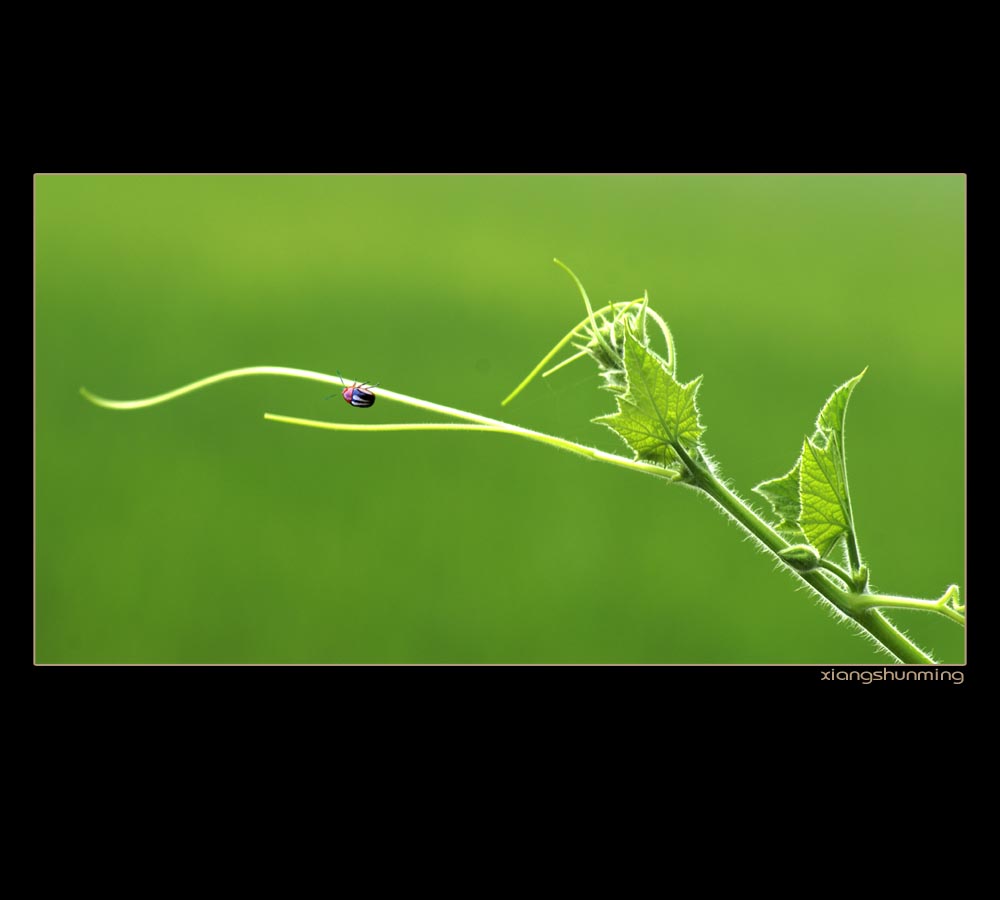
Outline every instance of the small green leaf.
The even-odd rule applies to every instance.
[[[753,490],[768,500],[780,521],[779,528],[798,528],[797,524],[801,513],[800,488],[800,458],[790,471],[781,477],[760,483]]]
[[[824,405],[818,418],[814,435],[804,442],[800,470],[800,490],[802,509],[800,525],[809,542],[825,557],[843,536],[855,534],[847,481],[845,447],[845,422],[847,406],[854,389],[868,368],[836,389]]]
[[[867,366],[861,373],[836,389],[824,405],[816,422],[817,432],[835,433],[843,438],[844,427],[847,405],[853,390],[867,371]]]
[[[825,403],[816,421],[816,428],[812,436],[804,440],[802,453],[787,475],[758,484],[753,490],[768,500],[780,522],[777,529],[785,538],[796,543],[807,541],[823,556],[827,555],[844,535],[853,535],[854,527],[847,482],[844,448],[844,432],[847,405],[853,390],[867,370],[837,388]]]
[[[835,435],[830,435],[828,446],[819,448],[810,438],[804,441],[800,467],[802,512],[800,518],[800,526],[808,541],[824,556],[831,550],[841,536],[851,530],[851,520],[842,470],[842,458]]]
[[[701,376],[684,385],[677,381],[661,358],[637,339],[626,325],[624,345],[624,357],[627,391],[617,398],[618,412],[593,420],[611,428],[627,443],[639,459],[647,460],[677,471],[679,476],[684,469],[675,447],[680,447],[689,452],[696,451],[704,429],[699,420],[696,398]]]

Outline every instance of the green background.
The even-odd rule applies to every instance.
[[[263,412],[358,422],[425,420],[387,401],[355,411],[318,383],[265,377],[228,382],[151,409],[116,413],[86,403],[78,387],[120,400],[146,397],[232,367],[281,365],[335,373],[621,452],[616,436],[588,420],[614,408],[587,359],[532,385],[506,410],[498,403],[584,312],[577,289],[550,260],[556,255],[576,270],[596,305],[648,294],[674,331],[682,380],[705,373],[700,399],[706,446],[744,498],[756,482],[787,472],[831,389],[870,365],[852,400],[847,424],[851,488],[860,541],[877,589],[928,598],[964,580],[964,180],[963,176],[117,177],[36,176],[36,597],[36,660],[41,663],[146,662],[295,662],[881,663],[889,659],[802,590],[697,493],[507,436],[476,434],[343,434],[264,422]],[[963,629],[943,619],[916,612],[892,616],[919,644],[947,662],[964,661]]]

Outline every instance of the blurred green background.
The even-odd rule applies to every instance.
[[[265,422],[263,412],[361,422],[421,420],[387,401],[355,411],[318,383],[262,377],[229,382],[152,409],[116,413],[87,404],[78,387],[120,400],[149,396],[226,369],[267,363],[335,373],[621,452],[616,436],[588,420],[614,408],[587,359],[533,385],[504,411],[498,403],[584,312],[576,287],[550,260],[557,255],[577,271],[595,304],[648,294],[676,335],[680,378],[705,375],[700,397],[706,444],[731,484],[746,498],[757,481],[786,473],[831,389],[870,365],[847,416],[850,480],[861,546],[879,590],[929,598],[964,580],[964,180],[963,176],[169,177],[36,176],[36,660],[41,663],[334,663],[339,662],[880,663],[888,659],[770,563],[706,500],[690,491],[505,436],[474,434],[341,434]],[[936,616],[899,613],[893,619],[946,663],[964,661],[963,630]]]

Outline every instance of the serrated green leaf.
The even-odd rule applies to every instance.
[[[847,405],[853,390],[867,371],[867,367],[861,373],[837,388],[824,404],[816,423],[817,433],[813,435],[814,442],[819,432],[832,433],[838,435],[842,446]]]
[[[679,457],[663,434],[657,427],[658,423],[651,423],[650,417],[635,405],[619,396],[618,400],[619,412],[596,418],[593,421],[607,426],[617,433],[633,451],[637,458],[680,470],[681,463]]]
[[[690,451],[696,449],[704,429],[699,420],[696,397],[702,379],[700,375],[684,386],[668,370],[666,362],[650,349],[641,344],[630,330],[626,328],[624,354],[628,389],[623,398],[633,404],[640,412],[656,422],[660,432],[666,440],[680,444]]]
[[[811,544],[823,557],[827,555],[844,535],[852,533],[854,528],[847,482],[844,449],[844,431],[847,405],[853,391],[867,369],[836,389],[826,401],[816,421],[816,428],[812,436],[804,440],[802,454],[787,475],[760,484],[753,490],[768,500],[780,522],[777,531],[790,542]]]
[[[783,476],[758,484],[753,490],[769,502],[779,520],[774,529],[791,544],[807,544],[808,541],[799,524],[799,519],[801,514],[800,477],[801,455],[790,471]]]
[[[854,389],[868,368],[836,389],[824,404],[816,423],[816,430],[813,436],[804,442],[800,465],[800,494],[802,510],[799,523],[808,541],[825,557],[843,536],[853,534],[854,527],[846,473],[845,440],[845,423],[847,406]]]
[[[808,541],[823,557],[831,550],[841,536],[851,530],[851,520],[842,471],[842,460],[836,435],[830,434],[827,447],[818,447],[810,438],[804,441],[800,470],[802,511],[800,518],[800,526]]]
[[[779,528],[790,528],[797,529],[797,523],[801,513],[800,490],[800,458],[788,473],[778,478],[758,484],[753,490],[769,502],[780,521]]]
[[[663,360],[638,340],[626,326],[624,345],[624,357],[627,391],[617,398],[618,412],[593,420],[614,430],[629,446],[639,459],[644,459],[675,470],[680,474],[682,470],[680,459],[674,447],[679,446],[688,451],[695,451],[704,428],[700,423],[696,400],[697,391],[701,381],[701,376],[684,385],[676,380]]]

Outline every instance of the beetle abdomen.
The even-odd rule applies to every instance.
[[[373,392],[356,386],[353,390],[349,401],[352,406],[364,408],[370,407],[374,404],[376,397]]]

